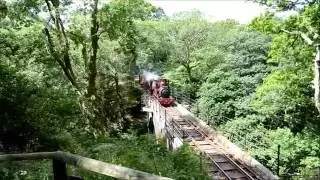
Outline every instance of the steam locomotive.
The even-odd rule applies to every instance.
[[[169,82],[167,79],[161,78],[157,79],[157,78],[148,79],[144,76],[139,76],[140,85],[146,90],[148,91],[150,95],[152,95],[158,100],[161,105],[165,107],[169,107],[173,105],[174,103],[174,99],[171,95],[171,94],[169,86]]]

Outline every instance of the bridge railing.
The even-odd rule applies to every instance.
[[[0,155],[0,162],[11,161],[33,160],[52,159],[53,177],[54,180],[80,180],[83,178],[68,176],[66,166],[70,165],[90,171],[118,179],[128,179],[133,180],[137,179],[142,180],[171,180],[173,179],[158,176],[144,172],[104,162],[72,154],[65,152],[58,151],[54,152],[40,152],[34,153],[12,154],[8,154]]]

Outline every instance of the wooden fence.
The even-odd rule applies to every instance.
[[[104,162],[76,155],[59,151],[54,152],[39,152],[35,153],[13,154],[8,154],[0,155],[0,161],[14,161],[29,160],[52,159],[52,164],[53,170],[54,180],[62,180],[81,179],[83,178],[68,176],[67,174],[66,165],[68,164],[80,168],[101,174],[111,177],[119,179],[134,180],[138,179],[141,180],[171,180],[173,179],[158,176],[144,172]]]

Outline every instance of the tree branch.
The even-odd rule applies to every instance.
[[[97,69],[96,64],[98,48],[98,42],[99,38],[98,34],[99,26],[97,19],[98,9],[98,0],[94,0],[92,16],[91,38],[92,51],[92,55],[90,56],[89,67],[89,82],[87,90],[88,96],[95,95],[96,93],[96,82]]]
[[[289,31],[284,29],[280,29],[284,32],[292,35],[300,35],[304,40],[307,44],[312,45],[314,44],[314,40],[313,42],[307,35],[307,34],[304,33],[299,31]]]
[[[43,29],[47,38],[49,51],[50,53],[53,57],[56,60],[63,70],[65,75],[66,75],[68,79],[75,88],[79,90],[79,88],[73,77],[70,73],[70,72],[64,63],[61,59],[60,55],[55,50],[53,41],[49,31],[47,27]]]
[[[54,22],[55,24],[56,20],[55,17],[54,17],[51,5],[49,1],[47,0],[45,0],[47,6],[49,11],[50,17]]]
[[[53,4],[53,5],[55,9],[55,16],[53,13],[53,9],[52,4],[48,1],[50,0],[45,0],[47,6],[50,14],[50,17],[44,30],[47,38],[50,53],[59,64],[63,70],[68,79],[74,87],[79,90],[79,88],[76,82],[76,78],[71,65],[71,61],[69,53],[69,47],[70,47],[67,35],[66,36],[66,31],[63,24],[61,19],[60,16],[58,4]],[[55,46],[49,31],[48,28],[47,28],[51,19],[53,20],[55,25],[58,30],[58,36],[61,44],[64,44],[65,48],[59,53],[55,51]],[[63,41],[62,39],[63,36]]]

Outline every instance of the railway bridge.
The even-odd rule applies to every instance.
[[[154,97],[144,94],[143,99],[145,107],[142,109],[148,113],[149,124],[153,124],[155,135],[160,138],[166,138],[168,149],[176,149],[184,143],[188,143],[190,145],[204,157],[210,168],[210,176],[214,179],[243,180],[251,180],[255,179],[264,180],[280,179],[272,173],[272,172],[257,161],[226,138],[218,134],[203,122],[195,116],[180,104],[176,103],[173,107],[162,107]]]

